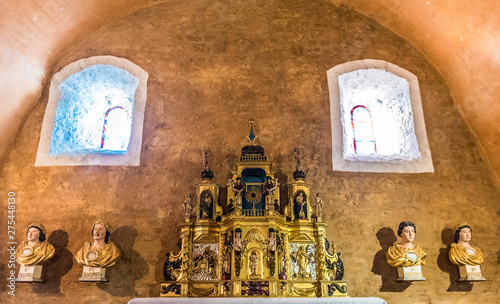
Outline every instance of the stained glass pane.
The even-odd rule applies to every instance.
[[[373,123],[370,111],[366,107],[362,106],[357,106],[352,109],[351,114],[352,123],[354,138],[354,149],[356,154],[376,154],[376,146],[373,129]]]
[[[127,149],[130,138],[130,130],[123,127],[128,125],[129,121],[129,113],[124,109],[120,107],[114,107],[107,111],[103,131],[103,136],[101,146],[104,150],[126,151]]]

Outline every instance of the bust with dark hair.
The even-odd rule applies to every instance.
[[[53,246],[46,241],[46,233],[45,229],[43,225],[39,223],[32,223],[28,226],[27,233],[27,240],[23,241],[16,249],[16,260],[19,264],[27,266],[36,265],[40,265],[44,263],[53,257],[55,250]]]
[[[120,252],[116,246],[109,239],[111,233],[111,229],[108,223],[103,220],[97,220],[93,225],[92,231],[93,243],[87,243],[74,255],[77,262],[86,266],[93,267],[112,267],[120,256]]]
[[[402,233],[404,229],[404,228],[409,226],[413,227],[413,232],[416,233],[416,227],[414,223],[409,221],[404,221],[400,223],[398,229],[398,236],[402,237]]]
[[[469,234],[471,235],[471,227],[469,226],[467,222],[462,222],[464,223],[461,223],[455,227],[454,242],[455,243],[459,243],[459,241],[465,242],[469,242],[465,239],[470,239],[471,236],[469,236]],[[467,228],[469,229],[467,235],[466,234],[465,229],[464,233],[462,233],[461,232],[463,228]],[[460,236],[462,234],[462,241]]]
[[[452,263],[459,266],[469,265],[473,266],[480,265],[484,260],[483,255],[480,249],[476,246],[470,244],[471,236],[471,228],[467,222],[459,223],[455,228],[455,233],[454,242],[451,246],[449,253],[449,258]]]
[[[421,247],[413,243],[415,236],[416,231],[416,227],[414,223],[408,221],[404,221],[399,224],[398,234],[401,238],[400,243],[396,243],[391,246],[388,250],[386,254],[386,258],[389,265],[393,267],[410,267],[422,265],[425,265],[425,260],[426,254],[421,248]]]

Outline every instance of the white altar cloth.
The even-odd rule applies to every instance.
[[[343,298],[221,298],[217,298],[212,298],[137,298],[127,302],[130,304],[194,304],[198,303],[203,304],[260,304],[266,303],[273,304],[387,304],[384,300],[380,298],[371,297],[363,298],[351,298],[347,297]]]

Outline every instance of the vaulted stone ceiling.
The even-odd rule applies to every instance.
[[[447,81],[456,105],[478,139],[496,175],[500,177],[500,119],[500,101],[500,49],[500,2],[495,0],[472,1],[454,0],[326,0],[338,5],[344,5],[370,17],[415,45],[435,66]],[[22,124],[41,95],[43,86],[54,72],[52,68],[68,49],[97,30],[139,9],[165,1],[155,0],[50,0],[43,1],[23,0],[5,0],[0,2],[0,62],[1,66],[0,81],[0,158],[4,157]],[[231,0],[233,4],[240,0]]]

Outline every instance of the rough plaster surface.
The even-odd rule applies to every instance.
[[[280,183],[290,182],[294,164],[292,148],[299,147],[304,153],[303,167],[307,170],[307,181],[323,196],[329,238],[342,254],[351,296],[377,296],[391,303],[492,303],[498,300],[500,287],[498,220],[500,190],[490,174],[487,163],[474,137],[454,106],[448,88],[439,74],[413,46],[372,20],[349,9],[319,1],[289,2],[273,1],[175,1],[143,9],[90,36],[60,59],[55,71],[79,59],[108,53],[131,60],[150,74],[140,167],[34,167],[36,152],[48,95],[46,90],[17,137],[0,170],[0,192],[3,196],[0,217],[6,219],[6,191],[15,191],[17,199],[17,228],[20,241],[28,223],[36,219],[45,225],[51,242],[56,248],[56,255],[48,268],[44,285],[17,285],[16,299],[7,298],[4,272],[8,269],[6,253],[0,252],[0,301],[11,303],[124,303],[132,297],[158,297],[165,253],[176,248],[182,201],[193,189],[202,169],[201,150],[204,145],[211,148],[216,183],[224,185],[247,135],[249,118],[255,119],[258,139],[274,162]],[[415,174],[384,174],[332,172],[329,98],[326,71],[335,65],[365,58],[376,58],[396,64],[418,76],[435,173]],[[105,217],[115,230],[111,238],[123,252],[124,258],[110,273],[112,282],[105,284],[78,283],[82,268],[74,260],[73,255],[90,237],[91,224],[96,217]],[[397,272],[385,265],[384,250],[396,240],[395,231],[400,220],[413,220],[417,226],[416,242],[428,252],[428,263],[423,270],[426,281],[408,285],[393,282]],[[486,261],[481,267],[488,281],[472,285],[456,283],[457,269],[446,260],[447,247],[452,238],[450,227],[466,219],[473,226],[473,240],[483,251]],[[0,242],[6,244],[5,234],[1,233]]]

